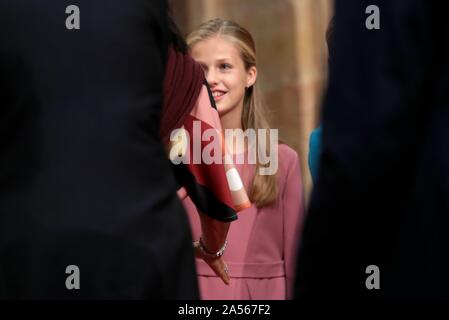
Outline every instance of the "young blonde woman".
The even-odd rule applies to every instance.
[[[250,197],[253,206],[240,212],[238,220],[233,222],[227,237],[228,244],[224,256],[229,271],[230,281],[227,286],[201,259],[197,259],[197,270],[201,299],[292,299],[293,276],[295,272],[295,255],[303,219],[303,200],[299,161],[296,152],[285,144],[279,144],[277,151],[278,169],[270,174],[262,175],[263,164],[261,158],[257,158],[257,163],[252,163],[248,156],[253,150],[248,142],[239,143],[229,135],[225,135],[226,145],[231,146],[228,150],[237,158],[244,159],[243,163],[235,163],[236,168]],[[208,83],[211,89],[223,128],[234,131],[252,129],[269,129],[257,88],[257,73],[256,52],[254,42],[248,31],[235,23],[219,19],[214,19],[203,24],[189,35],[187,40],[192,56],[203,68]],[[194,239],[201,237],[201,225],[196,207],[188,197],[183,202],[190,220]],[[272,149],[270,143],[264,143],[264,139],[258,139],[255,145],[257,150],[262,149],[267,155]]]

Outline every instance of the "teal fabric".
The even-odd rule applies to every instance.
[[[321,142],[322,130],[321,126],[312,131],[309,142],[309,154],[308,158],[309,166],[313,182],[315,183],[317,179],[318,170],[319,166],[319,161],[321,150]]]

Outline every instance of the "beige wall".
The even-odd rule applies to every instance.
[[[173,0],[172,3],[175,19],[185,35],[202,22],[217,17],[233,20],[249,30],[255,39],[258,59],[259,82],[271,116],[272,127],[279,128],[281,138],[296,150],[300,156],[306,200],[308,200],[312,185],[307,163],[308,147],[308,139],[311,131],[319,123],[319,111],[323,88],[325,83],[327,66],[327,51],[325,41],[325,32],[332,13],[332,0]]]

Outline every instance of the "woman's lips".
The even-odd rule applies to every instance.
[[[219,91],[214,91],[212,92],[215,102],[216,102],[220,101],[226,93],[227,92]]]

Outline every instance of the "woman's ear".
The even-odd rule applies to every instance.
[[[247,72],[247,75],[246,88],[248,88],[252,86],[256,82],[257,76],[257,68],[254,66],[251,66]]]

